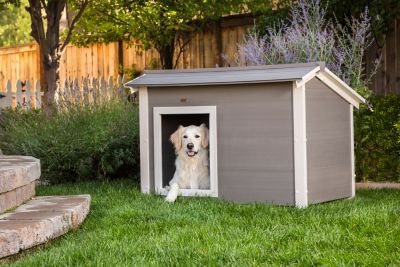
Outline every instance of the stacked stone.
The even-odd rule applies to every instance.
[[[0,258],[15,254],[21,251],[44,243],[66,233],[72,229],[76,229],[84,220],[89,212],[91,199],[89,195],[77,195],[75,196],[52,196],[36,197],[19,207],[13,212],[0,215]]]
[[[0,155],[0,213],[1,213],[9,209],[15,208],[31,198],[35,195],[35,182],[40,176],[40,161],[36,158],[25,156],[10,156]]]
[[[67,232],[72,229],[76,229],[84,220],[89,213],[91,200],[90,195],[62,196],[44,196],[31,199],[35,194],[35,182],[40,178],[40,161],[32,157],[20,156],[8,156],[0,155],[0,213],[16,207],[14,211],[6,213],[0,215],[0,258],[6,257],[17,253],[23,250],[39,245],[57,237]]]

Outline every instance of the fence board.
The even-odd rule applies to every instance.
[[[369,85],[372,90],[377,94],[400,93],[400,20],[395,20],[391,27],[391,32],[387,36],[384,45],[380,48],[374,43],[369,50],[366,57],[366,71],[368,76],[373,69],[373,61],[381,55],[382,57],[381,65],[378,70],[376,75]]]
[[[396,61],[396,48],[395,50],[396,44],[396,31],[394,31],[393,34],[389,34],[387,37],[386,44],[386,64],[385,68],[386,68],[385,74],[386,82],[386,87],[385,85],[386,92],[390,92],[395,91],[395,83]]]
[[[11,80],[13,85],[17,79],[24,81],[29,80],[32,84],[35,80],[40,78],[40,72],[39,59],[38,46],[35,44],[28,44],[30,45],[17,46],[4,48],[0,48],[0,91],[5,93],[6,80]]]

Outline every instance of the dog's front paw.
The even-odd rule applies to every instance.
[[[172,203],[176,201],[179,191],[179,185],[175,183],[170,186],[170,189],[165,199],[165,201]]]
[[[168,194],[165,199],[165,201],[171,203],[175,202],[176,198],[176,196],[169,194]]]

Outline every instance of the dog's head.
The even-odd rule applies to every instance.
[[[174,144],[175,150],[178,154],[182,149],[188,157],[195,157],[201,148],[207,148],[209,144],[209,132],[205,124],[201,124],[200,126],[196,126],[192,125],[187,127],[180,126],[170,137],[170,141]]]

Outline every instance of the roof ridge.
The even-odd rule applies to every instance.
[[[322,70],[326,67],[324,62],[309,62],[307,63],[302,63],[280,64],[263,65],[249,66],[223,67],[209,68],[202,68],[186,69],[152,70],[144,70],[144,74],[160,74],[181,73],[185,73],[214,72],[234,71],[255,70],[279,69],[284,68],[298,68],[311,67],[316,66],[314,67],[320,66]]]

